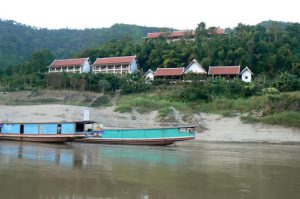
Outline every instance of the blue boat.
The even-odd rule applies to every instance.
[[[75,141],[89,143],[114,144],[135,145],[159,145],[163,146],[172,144],[175,142],[180,141],[191,140],[195,138],[195,126],[184,126],[180,127],[171,127],[159,128],[137,129],[101,129],[93,130],[87,133],[85,138],[77,140]]]
[[[78,121],[74,122],[60,122],[54,123],[56,122],[42,123],[17,123],[5,122],[0,124],[0,139],[5,140],[23,141],[40,142],[45,142],[49,143],[51,142],[60,143],[74,140],[80,138],[84,138],[86,134],[85,133],[85,125],[95,123],[92,121]]]

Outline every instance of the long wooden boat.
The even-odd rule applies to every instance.
[[[182,127],[173,127],[159,128],[137,129],[102,129],[97,131],[93,131],[87,134],[85,138],[75,141],[80,142],[91,143],[112,144],[135,145],[157,145],[161,146],[170,145],[175,142],[180,141],[191,140],[195,138],[195,126],[186,126]]]
[[[0,124],[0,139],[4,140],[21,141],[39,142],[56,143],[61,143],[66,142],[85,137],[85,125],[95,123],[92,121],[76,121],[74,122],[60,122],[54,123],[56,122],[32,123],[17,123],[5,122]]]

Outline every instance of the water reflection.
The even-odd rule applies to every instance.
[[[189,145],[175,148],[157,147],[141,147],[115,146],[91,144],[69,144],[61,145],[13,142],[4,142],[0,143],[0,198],[106,198],[245,198],[300,198],[300,146],[294,146],[237,144],[218,144],[193,142]]]
[[[48,166],[52,164],[65,167],[79,167],[86,168],[94,165],[101,164],[101,160],[105,159],[108,160],[118,159],[124,161],[131,161],[146,162],[149,164],[160,164],[175,165],[179,163],[174,148],[167,148],[167,150],[161,150],[161,147],[157,148],[141,147],[140,148],[134,147],[105,146],[94,144],[77,144],[73,145],[65,144],[44,144],[25,142],[1,142],[0,149],[0,155],[3,160],[4,161],[8,162],[14,159],[20,159],[29,161],[42,162],[48,165]]]
[[[54,164],[61,166],[73,167],[74,155],[72,148],[68,145],[43,144],[26,142],[1,142],[0,149],[0,156],[4,161],[9,162],[15,159],[19,159],[28,161],[41,162],[49,165]]]

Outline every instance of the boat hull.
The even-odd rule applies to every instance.
[[[76,142],[90,143],[109,144],[128,145],[139,145],[158,146],[164,146],[174,144],[174,142],[190,140],[193,140],[194,138],[192,135],[191,137],[173,138],[167,138],[147,139],[117,139],[97,138],[92,137],[88,138],[84,138],[79,140],[76,140]]]
[[[85,137],[85,135],[72,135],[74,134],[66,135],[33,135],[27,134],[29,135],[11,134],[6,134],[0,133],[0,138],[1,140],[20,141],[36,142],[55,143],[61,143],[65,142],[74,141],[75,139],[79,139]]]

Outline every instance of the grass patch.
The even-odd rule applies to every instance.
[[[228,110],[222,111],[221,111],[218,113],[225,117],[233,117],[237,116],[237,113],[233,111]]]
[[[28,100],[18,99],[12,100],[7,104],[12,105],[32,105],[47,104],[51,104],[62,103],[63,101],[58,99],[52,98],[43,98],[39,99],[34,99]]]
[[[132,107],[131,106],[123,105],[122,106],[118,106],[114,111],[122,113],[129,112],[129,113],[132,112]]]
[[[117,111],[124,108],[120,108],[123,107],[129,107],[134,108],[140,113],[144,113],[156,110],[169,106],[171,106],[171,103],[163,99],[158,99],[157,97],[153,96],[139,96],[135,94],[135,95],[126,96],[122,96],[118,101],[117,104],[118,108],[116,109]]]
[[[235,112],[244,113],[249,112],[254,110],[258,111],[263,109],[264,105],[267,100],[267,96],[257,96],[248,98],[230,99],[222,98],[218,99],[214,99],[212,102],[206,103],[200,103],[196,105],[193,106],[193,110],[196,111],[201,112],[214,113],[221,114],[226,116],[226,115],[230,116],[232,113],[232,116],[237,113]],[[232,112],[228,114],[228,111]]]
[[[166,107],[159,109],[158,113],[159,111],[159,117],[164,118],[168,117],[173,113],[173,109],[170,107]]]
[[[242,122],[249,124],[254,124],[259,122],[260,120],[254,116],[249,114],[246,116],[241,116],[240,119]]]
[[[286,111],[284,112],[278,113],[271,115],[266,116],[261,119],[262,122],[268,124],[282,125],[284,126],[291,127],[295,127],[300,128],[300,112],[290,111]]]
[[[296,92],[291,94],[289,93],[285,93],[278,95],[269,95],[268,98],[267,102],[266,102],[263,110],[263,114],[267,116],[268,115],[274,115],[272,114],[288,111],[294,111],[299,112],[300,110],[300,92]]]

